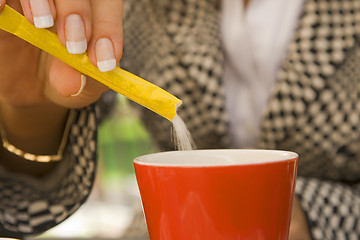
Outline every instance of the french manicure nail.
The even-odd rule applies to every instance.
[[[80,88],[77,93],[70,95],[73,97],[80,95],[80,94],[83,90],[86,84],[86,80],[87,80],[85,75],[81,74],[81,84]]]
[[[37,28],[48,28],[54,25],[54,20],[51,13],[50,6],[48,0],[30,0],[30,5],[33,17],[34,23]]]
[[[87,43],[84,24],[82,18],[77,14],[71,14],[73,15],[69,15],[66,19],[65,26],[66,42],[66,46],[68,50],[69,53],[74,54],[80,54],[85,52],[87,48]]]
[[[113,70],[116,66],[116,60],[114,56],[114,50],[113,45],[111,40],[107,38],[102,38],[97,41],[95,48],[97,61],[97,65],[99,69],[101,72],[105,72]]]

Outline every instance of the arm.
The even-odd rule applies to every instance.
[[[98,82],[83,76],[75,70],[16,37],[0,31],[0,118],[9,142],[24,151],[36,154],[52,154],[56,153],[63,135],[66,119],[71,108],[81,108],[95,102],[107,88]],[[112,59],[116,62],[120,59],[122,51],[122,0],[108,1],[85,0],[81,1],[39,0],[0,0],[0,12],[6,3],[24,14],[30,22],[39,24],[39,17],[44,14],[44,4],[48,6],[49,13],[55,21],[60,40],[70,51],[79,50],[79,42],[85,40],[85,47],[82,51],[88,50],[89,56],[93,64],[104,70],[104,66],[101,62]],[[10,170],[37,176],[41,176],[54,167],[56,163],[49,164],[29,162],[0,148],[0,163],[6,168]],[[108,65],[106,70],[112,70]],[[79,17],[74,19],[73,14]],[[103,39],[107,39],[105,45]]]
[[[49,172],[45,176],[39,177],[34,177],[23,174],[0,170],[0,217],[1,221],[0,228],[0,234],[5,231],[6,235],[1,236],[22,238],[28,235],[39,234],[60,223],[70,216],[85,202],[91,191],[95,176],[96,168],[96,138],[97,116],[95,113],[96,105],[89,106],[75,110],[74,122],[72,123],[67,146],[64,152],[63,159]]]
[[[89,78],[83,81],[80,73],[56,59],[15,37],[0,30],[0,117],[10,143],[25,151],[36,154],[55,154],[62,139],[64,128],[70,109],[74,109],[75,115],[71,127],[67,145],[60,161],[52,163],[36,163],[20,158],[0,147],[0,232],[1,236],[11,236],[20,237],[30,234],[40,233],[63,221],[79,208],[89,195],[94,179],[96,167],[96,131],[97,123],[94,104],[108,88]],[[122,1],[118,0],[107,1],[89,0],[74,1],[70,0],[55,0],[43,1],[35,0],[34,2],[49,2],[52,16],[55,20],[57,31],[61,42],[66,46],[68,41],[77,41],[67,31],[65,26],[68,15],[75,13],[82,17],[87,45],[87,51],[93,64],[100,66],[102,61],[106,60],[102,54],[107,51],[100,51],[104,45],[98,44],[98,40],[104,37],[111,40],[113,50],[112,55],[116,62],[121,58],[122,38]],[[31,23],[38,13],[35,6],[30,6],[30,0],[7,0],[6,3],[24,14]],[[5,0],[0,0],[0,12],[5,3]]]

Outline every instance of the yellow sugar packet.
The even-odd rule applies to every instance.
[[[76,69],[82,73],[91,77],[102,83],[117,92],[171,121],[176,115],[177,108],[181,105],[182,101],[159,87],[137,76],[118,67],[111,71],[107,72],[102,72],[90,62],[89,56],[85,53],[76,55],[68,53],[67,49],[61,44],[56,34],[46,29],[39,29],[27,21],[25,17],[7,5],[6,4],[0,15],[0,29],[4,30],[19,37],[37,47],[43,50],[57,58]]]

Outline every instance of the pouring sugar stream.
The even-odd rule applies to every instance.
[[[64,46],[60,42],[56,34],[46,29],[39,29],[27,21],[25,17],[7,5],[6,4],[0,16],[0,29],[4,30],[12,34],[17,36],[57,58],[76,69],[82,73],[91,77],[117,92],[160,115],[173,123],[173,137],[175,146],[179,150],[191,150],[194,146],[191,136],[184,123],[177,113],[177,109],[182,103],[182,101],[159,87],[137,76],[118,67],[111,71],[107,72],[100,72],[99,69],[92,64],[87,54],[70,54]]]

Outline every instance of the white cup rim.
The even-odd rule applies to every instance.
[[[145,165],[169,167],[212,167],[240,165],[250,165],[284,161],[286,161],[298,158],[298,154],[291,151],[259,149],[208,149],[206,150],[174,151],[159,152],[140,156],[134,159],[134,164]]]

